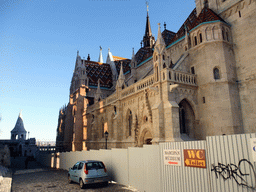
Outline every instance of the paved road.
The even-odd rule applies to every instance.
[[[13,173],[12,188],[12,192],[33,192],[38,191],[45,192],[51,191],[66,192],[70,191],[75,192],[79,191],[98,192],[128,192],[137,191],[137,190],[121,185],[110,182],[108,186],[96,185],[90,185],[85,189],[80,189],[79,185],[75,183],[73,184],[68,184],[67,175],[67,171],[63,170],[58,170],[45,168],[41,166],[35,162],[28,162],[28,169],[24,169],[24,163],[17,159],[12,161],[13,165],[13,169],[14,175]]]

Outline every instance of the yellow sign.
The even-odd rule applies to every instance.
[[[193,167],[206,168],[206,163],[205,150],[199,149],[184,149],[184,162],[185,166],[189,167]]]

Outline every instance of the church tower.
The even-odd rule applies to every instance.
[[[143,47],[148,47],[152,48],[153,47],[155,42],[155,38],[153,37],[150,24],[148,10],[148,2],[147,5],[147,14],[146,25],[145,34],[143,38]]]

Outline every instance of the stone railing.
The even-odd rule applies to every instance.
[[[136,90],[139,90],[144,89],[152,85],[152,83],[153,85],[155,81],[154,80],[154,75],[151,75],[146,78],[142,80],[135,84],[136,86]]]
[[[133,84],[126,88],[122,90],[120,94],[120,98],[118,98],[118,94],[116,93],[114,93],[108,97],[104,100],[103,101],[103,105],[106,105],[111,103],[117,100],[128,96],[145,89],[153,85],[154,85],[155,81],[154,75],[151,75],[146,78],[141,80],[138,82]],[[194,86],[197,86],[196,81],[196,75],[188,73],[177,71],[175,71],[171,69],[165,69],[161,72],[162,74],[162,76],[161,77],[163,81],[167,80],[167,81],[176,83],[177,84],[186,84]]]
[[[167,77],[167,80],[177,83],[183,84],[187,84],[195,86],[197,86],[196,81],[196,75],[192,74],[179,71],[175,71],[171,69],[167,69],[163,71],[163,75],[162,77],[164,81]]]
[[[143,79],[136,83],[132,85],[131,85],[123,90],[122,89],[121,96],[121,97],[125,97],[129,95],[144,89],[154,84],[154,76],[152,75],[148,77],[144,79]]]

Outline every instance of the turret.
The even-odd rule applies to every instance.
[[[15,126],[11,132],[11,140],[26,140],[26,136],[27,132],[24,127],[22,116],[21,112],[20,112],[17,120]]]

